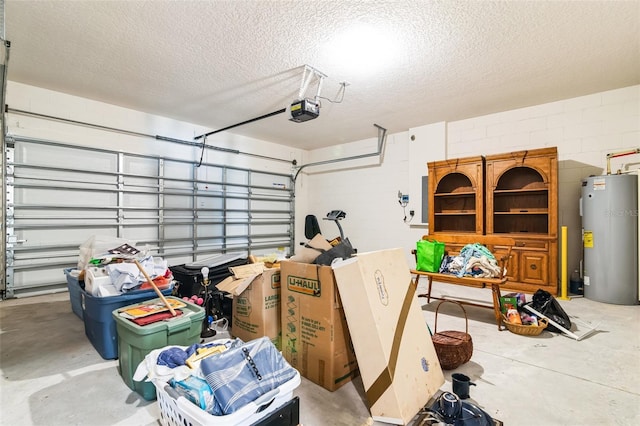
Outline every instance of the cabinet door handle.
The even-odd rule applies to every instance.
[[[515,246],[520,247],[524,247],[525,245],[525,243],[523,242],[516,242]]]

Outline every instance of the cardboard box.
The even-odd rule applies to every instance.
[[[336,285],[331,267],[287,261],[281,263],[282,289],[282,351],[286,360],[306,378],[330,391],[334,391],[351,380],[357,372],[357,364]]]
[[[412,282],[404,251],[400,248],[359,254],[355,257],[332,265],[358,361],[369,407],[374,421],[407,425],[444,383],[444,376],[420,305],[415,294],[416,285]]]
[[[500,297],[500,306],[502,314],[507,314],[509,306],[516,309],[520,310],[526,303],[526,297],[524,293],[509,293]]]
[[[516,297],[506,296],[501,296],[500,299],[500,305],[501,313],[506,315],[509,308],[509,307],[516,308],[517,308],[518,304],[518,301]]]
[[[281,293],[281,275],[279,269],[266,269],[261,273],[247,278],[234,281],[231,285],[236,284],[235,288],[229,287],[227,282],[226,290],[233,295],[232,320],[232,335],[246,341],[265,336],[269,337],[276,347],[281,351],[281,305],[280,301]]]

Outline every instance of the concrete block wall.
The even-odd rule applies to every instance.
[[[516,150],[558,146],[559,161],[571,160],[589,167],[601,167],[604,171],[606,154],[612,152],[637,147],[640,140],[640,85],[550,103],[448,123],[447,153],[449,158],[477,155],[480,151],[485,155]],[[636,158],[633,162],[637,164],[640,160]]]
[[[447,158],[453,158],[556,146],[558,150],[559,178],[559,227],[567,226],[568,238],[568,272],[578,268],[582,255],[581,222],[579,211],[579,202],[582,178],[606,173],[606,154],[640,147],[640,85],[615,90],[494,114],[448,123]],[[640,168],[640,154],[610,160],[613,174],[619,169],[632,170]]]

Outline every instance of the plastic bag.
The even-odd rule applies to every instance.
[[[333,248],[321,234],[316,234],[308,243],[300,247],[296,250],[296,254],[289,259],[292,261],[303,263],[313,263],[318,256],[327,251]]]
[[[87,267],[92,258],[104,255],[111,249],[118,247],[124,244],[127,244],[134,247],[137,243],[131,240],[104,235],[98,235],[94,234],[79,246],[78,269],[82,270]]]
[[[354,250],[348,238],[344,238],[339,244],[332,248],[321,253],[313,262],[314,264],[330,266],[334,259],[340,258],[345,259],[349,258],[354,254]]]
[[[532,298],[532,301],[528,303],[531,307],[545,316],[554,321],[569,331],[571,328],[571,322],[568,314],[563,309],[559,303],[549,292],[542,289],[538,289]],[[546,329],[552,332],[562,332],[558,328],[549,323]]]
[[[416,244],[416,270],[428,272],[438,272],[444,255],[445,247],[444,243],[433,240],[419,240]]]

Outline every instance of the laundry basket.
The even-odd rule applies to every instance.
[[[166,383],[155,382],[157,399],[160,410],[160,423],[164,426],[197,426],[201,425],[224,426],[252,425],[282,406],[292,399],[294,390],[300,385],[301,381],[299,371],[295,376],[272,391],[228,415],[216,416],[209,414],[190,401],[179,395]]]
[[[432,339],[436,353],[440,362],[442,369],[447,370],[452,370],[465,363],[471,359],[473,351],[472,337],[468,333],[468,320],[466,311],[460,303],[443,299],[438,305],[436,309],[434,332]],[[458,305],[462,310],[465,317],[466,328],[464,332],[460,331],[450,330],[439,332],[437,331],[438,311],[443,303],[452,303]]]

